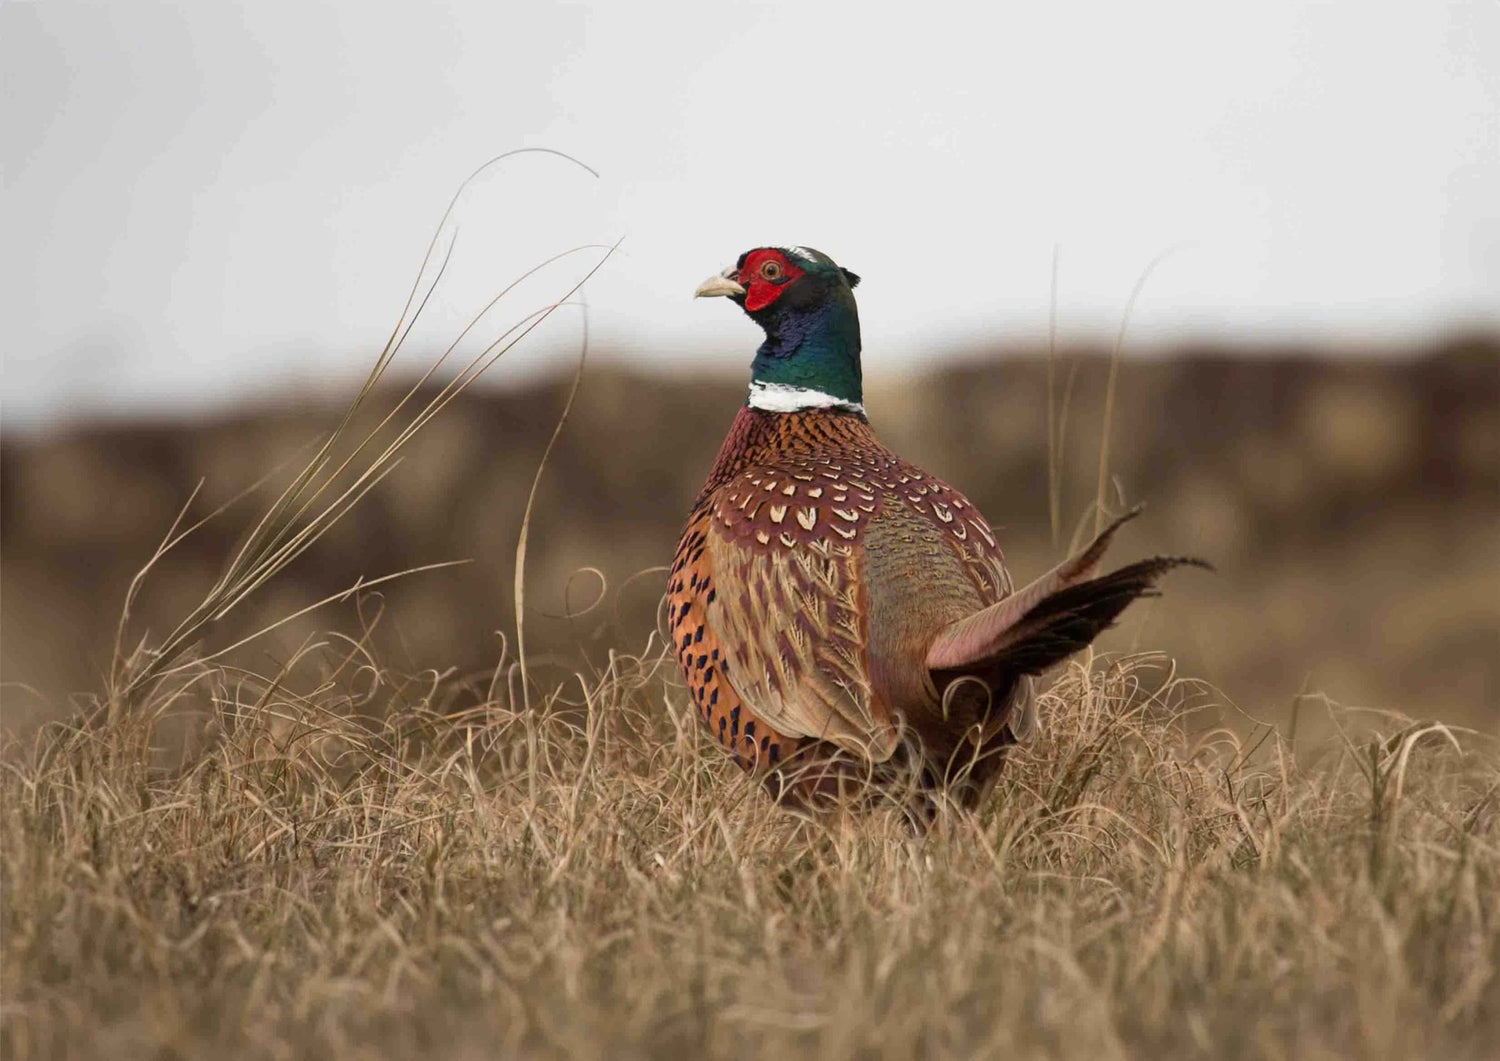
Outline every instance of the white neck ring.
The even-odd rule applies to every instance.
[[[864,416],[865,410],[861,403],[849,401],[814,389],[779,383],[751,381],[748,402],[749,407],[764,411],[785,413],[811,409],[832,409],[854,412]]]

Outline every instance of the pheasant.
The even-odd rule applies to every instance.
[[[697,287],[696,296],[726,296],[766,332],[752,364],[749,392],[692,507],[670,570],[666,595],[669,630],[697,715],[719,745],[784,803],[812,810],[852,795],[872,796],[902,785],[901,805],[928,817],[942,795],[971,808],[991,789],[1007,749],[1035,726],[1035,676],[1088,644],[1136,598],[1153,594],[1158,578],[1190,558],[1157,556],[1099,576],[1100,561],[1112,537],[1134,511],[1112,523],[1087,547],[1023,589],[1014,589],[993,529],[964,494],[888,450],[873,434],[862,403],[861,340],[854,290],[860,278],[811,248],[761,247]]]

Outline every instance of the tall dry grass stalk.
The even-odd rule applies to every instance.
[[[204,598],[166,636],[154,642],[144,638],[127,652],[127,632],[135,598],[158,562],[205,521],[223,514],[223,507],[184,529],[183,522],[197,491],[174,520],[159,548],[132,580],[122,609],[106,699],[111,721],[130,709],[144,692],[193,670],[197,662],[219,658],[314,610],[378,584],[463,561],[438,563],[383,575],[312,604],[222,648],[203,655],[203,640],[223,619],[273,579],[359,504],[398,465],[400,453],[435,416],[545,320],[573,299],[620,245],[586,245],[563,251],[530,268],[498,292],[368,431],[355,433],[356,417],[367,405],[440,284],[452,257],[460,230],[450,222],[461,197],[477,178],[503,161],[528,153],[558,157],[597,176],[596,172],[570,156],[551,149],[533,148],[510,151],[487,161],[461,183],[437,224],[418,273],[389,339],[339,421],[255,523]],[[418,394],[439,373],[468,338],[521,282],[565,257],[591,250],[600,251],[598,260],[556,300],[530,311],[492,338],[419,407],[409,408]]]

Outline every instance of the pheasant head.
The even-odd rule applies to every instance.
[[[736,264],[709,278],[694,292],[698,297],[723,296],[737,302],[767,335],[752,361],[749,406],[777,413],[809,408],[843,408],[863,413],[860,328],[853,290],[860,278],[820,252],[803,247],[760,247],[742,254]]]

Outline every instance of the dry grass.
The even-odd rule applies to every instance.
[[[895,813],[812,824],[777,811],[699,736],[676,676],[660,655],[628,657],[524,707],[513,664],[482,680],[390,674],[353,641],[330,636],[267,677],[205,664],[134,712],[51,728],[5,772],[0,794],[5,1056],[141,1056],[690,1055],[955,1055],[1490,1056],[1500,1025],[1500,828],[1496,825],[1500,762],[1481,737],[1340,711],[1341,737],[1327,747],[1297,750],[1267,731],[1243,744],[1225,731],[1194,732],[1192,707],[1205,695],[1146,656],[1070,665],[1044,702],[1045,733],[1016,761],[983,813],[942,817],[931,836],[913,839]]]

